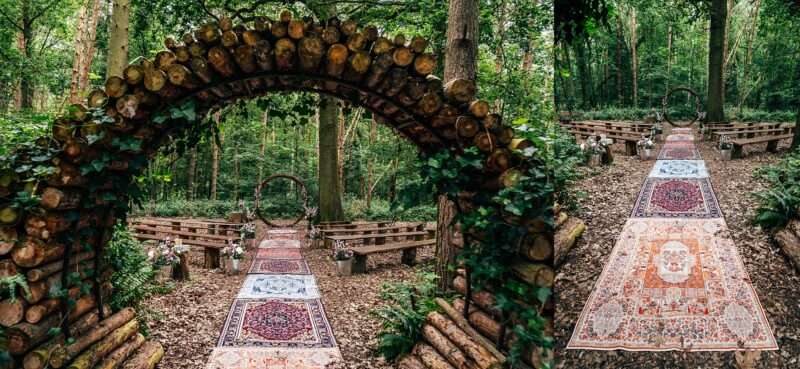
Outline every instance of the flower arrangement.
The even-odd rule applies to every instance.
[[[598,139],[596,136],[592,135],[587,138],[585,142],[580,145],[582,151],[586,152],[591,155],[594,154],[600,154],[605,151],[605,147],[604,147],[602,139]]]
[[[644,135],[642,135],[642,138],[637,142],[637,146],[646,150],[650,150],[654,148],[655,144],[651,138]]]
[[[221,250],[222,255],[227,256],[234,260],[240,260],[244,258],[245,250],[239,243],[232,243]]]
[[[718,146],[720,150],[731,150],[733,146],[732,142],[730,142],[730,138],[726,135],[722,135],[724,136],[721,136],[720,141]]]
[[[240,238],[242,240],[248,239],[252,239],[255,237],[255,233],[256,229],[255,223],[251,222],[247,222],[249,223],[245,223],[239,228]]]
[[[155,249],[151,249],[148,253],[148,260],[153,263],[154,266],[158,267],[174,265],[180,262],[180,255],[188,251],[188,247],[183,245],[180,239],[173,241],[169,236],[163,240],[159,241]]]
[[[340,240],[337,240],[334,245],[334,254],[333,256],[336,261],[347,260],[353,257],[353,252],[351,249],[347,249],[344,242]]]

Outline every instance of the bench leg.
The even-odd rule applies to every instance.
[[[737,159],[742,157],[742,152],[743,146],[734,144],[733,147],[731,155],[732,159]]]
[[[220,267],[220,253],[219,249],[213,248],[205,248],[204,255],[204,268],[211,269],[215,269]]]
[[[416,253],[416,249],[414,248],[410,248],[402,250],[401,262],[406,265],[413,266],[415,263]]]
[[[628,156],[633,156],[637,155],[637,151],[636,142],[632,141],[627,141],[625,142],[626,154]]]
[[[354,260],[352,266],[352,272],[353,274],[362,273],[366,273],[367,265],[367,255],[354,255]]]
[[[776,140],[774,141],[769,141],[767,144],[767,148],[766,148],[768,152],[776,152],[778,147],[778,141]]]

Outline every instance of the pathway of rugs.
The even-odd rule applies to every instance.
[[[268,230],[267,239],[260,244],[241,290],[232,305],[218,342],[205,369],[322,369],[328,364],[342,358],[322,304],[316,282],[300,252],[300,235],[296,230]]]
[[[651,351],[683,350],[692,351],[775,350],[777,345],[768,322],[731,237],[711,185],[706,167],[697,150],[691,130],[675,128],[668,137],[650,174],[645,181],[634,207],[584,308],[568,345],[568,349],[581,349]]]

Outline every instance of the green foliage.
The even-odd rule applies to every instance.
[[[114,270],[111,280],[115,292],[111,297],[109,303],[114,311],[129,306],[137,307],[143,300],[153,292],[153,287],[150,282],[154,275],[154,271],[140,242],[132,237],[128,230],[122,224],[118,224],[115,228],[112,240],[105,250],[106,261],[113,266]]]
[[[17,297],[17,291],[23,291],[23,293],[27,295],[31,293],[30,292],[27,280],[24,275],[20,274],[0,278],[0,291],[4,290],[7,291],[7,295],[14,301]]]
[[[795,149],[792,153],[788,154],[778,163],[774,165],[762,167],[756,170],[755,177],[767,183],[769,187],[765,190],[752,193],[759,200],[759,207],[756,212],[755,223],[767,229],[782,227],[791,219],[798,216],[798,209],[800,205],[800,150]]]
[[[575,119],[594,120],[643,120],[644,118],[654,116],[653,110],[644,108],[630,108],[608,107],[601,110],[581,111],[574,112]],[[792,111],[770,111],[747,108],[743,108],[740,112],[729,106],[726,111],[728,119],[743,122],[791,122],[795,120],[796,113]],[[686,120],[693,119],[696,115],[694,109],[689,107],[682,107],[679,109],[673,109],[669,111],[670,119]]]
[[[387,284],[382,285],[381,298],[390,304],[370,312],[382,320],[382,329],[378,336],[379,340],[378,352],[389,361],[393,361],[403,354],[410,352],[414,345],[421,337],[421,329],[428,313],[437,310],[437,305],[434,300],[438,295],[437,276],[429,267],[418,272],[414,279],[410,281]]]

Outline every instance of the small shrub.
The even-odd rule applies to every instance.
[[[153,268],[141,243],[132,237],[124,225],[118,224],[115,228],[112,239],[105,251],[106,261],[113,266],[114,270],[111,280],[115,292],[111,297],[109,303],[114,311],[130,306],[136,307],[154,291],[151,282],[154,275]]]
[[[419,272],[414,281],[388,284],[382,285],[381,299],[391,302],[389,306],[379,308],[370,312],[382,320],[382,330],[379,334],[379,341],[378,352],[389,361],[393,361],[402,355],[411,351],[414,345],[421,337],[421,329],[428,313],[438,309],[434,300],[437,296],[438,290],[436,282],[438,278],[431,270],[424,270]]]
[[[752,193],[759,200],[759,207],[756,212],[755,223],[767,229],[784,226],[791,219],[798,216],[798,207],[800,207],[800,150],[796,149],[784,157],[781,161],[774,165],[762,167],[756,170],[755,177],[766,182],[770,186],[765,190]]]

